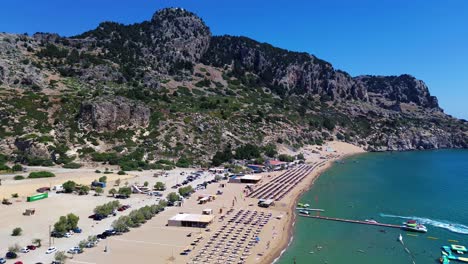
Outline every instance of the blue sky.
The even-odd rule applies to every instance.
[[[334,67],[349,72],[352,76],[364,74],[385,75],[395,75],[409,73],[426,82],[432,94],[437,96],[442,107],[448,113],[457,117],[468,119],[468,55],[468,1],[464,0],[441,1],[437,0],[340,0],[268,0],[238,0],[232,1],[212,0],[59,0],[38,1],[34,0],[4,0],[0,12],[0,31],[17,33],[54,32],[67,36],[76,34],[95,28],[101,21],[114,21],[128,24],[150,19],[155,10],[165,7],[182,7],[194,12],[204,19],[215,35],[229,34],[246,36],[284,48],[297,51],[306,51],[332,63]]]

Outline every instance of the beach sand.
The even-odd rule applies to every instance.
[[[226,221],[218,221],[219,217],[231,208],[237,211],[241,209],[269,213],[273,216],[258,235],[259,241],[252,249],[245,263],[272,263],[288,245],[292,234],[297,200],[304,191],[308,190],[318,176],[336,160],[345,156],[365,152],[360,148],[341,142],[329,142],[323,146],[307,146],[296,152],[283,148],[280,153],[293,154],[303,153],[307,164],[321,164],[276,204],[269,208],[261,208],[257,206],[257,199],[244,197],[243,192],[246,184],[227,183],[223,189],[219,183],[210,184],[207,189],[198,191],[180,207],[170,207],[140,227],[120,236],[111,237],[101,242],[97,247],[85,250],[85,253],[73,256],[67,263],[126,263],[130,262],[145,263],[187,263],[199,252],[208,240]],[[3,249],[16,242],[23,246],[30,244],[31,234],[43,238],[43,244],[48,245],[47,233],[48,227],[61,215],[71,212],[78,214],[84,233],[68,239],[56,239],[54,245],[61,250],[67,250],[89,235],[95,235],[110,227],[115,217],[97,223],[87,218],[95,206],[113,199],[105,196],[97,197],[89,196],[83,197],[72,195],[58,195],[45,200],[34,203],[19,202],[0,211],[0,218],[9,220],[3,222],[0,240],[6,241],[0,245]],[[215,220],[209,227],[209,232],[204,229],[183,227],[166,227],[168,219],[181,212],[199,214],[205,208],[213,209]],[[130,183],[149,181],[151,187],[156,181],[163,180],[169,187],[179,181],[180,173],[194,170],[178,169],[170,172],[170,176],[159,180],[152,177],[155,172],[131,172],[122,182],[129,181]],[[4,195],[14,192],[29,194],[42,185],[49,183],[50,178],[31,182],[14,183],[22,187],[14,189],[12,181],[5,181],[0,191]],[[72,179],[78,182],[88,183],[102,174],[78,172],[71,174],[60,174],[50,184],[62,183],[66,179]],[[131,204],[134,209],[150,204],[158,203],[153,198],[146,195],[136,194],[129,199],[120,202]],[[52,259],[43,253],[44,249],[40,252],[23,254],[20,259],[29,263],[33,261],[48,261]],[[203,205],[197,204],[197,197],[201,194],[215,194],[219,188],[225,193],[218,196],[216,200]],[[283,171],[265,173],[257,188],[285,172]],[[25,233],[22,237],[11,239],[9,233],[14,226],[24,227]],[[38,215],[30,217],[22,216],[21,212],[32,205],[39,211]],[[205,238],[194,247],[190,245],[199,234]],[[187,256],[180,255],[181,251],[189,247],[194,251]],[[215,175],[207,175],[196,183],[211,179]],[[73,199],[62,199],[62,197],[73,197]],[[40,228],[41,232],[36,231],[36,227]],[[193,237],[186,237],[191,232]],[[168,189],[165,194],[174,190]]]

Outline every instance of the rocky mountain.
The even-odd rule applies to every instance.
[[[0,33],[0,151],[23,163],[36,164],[67,163],[72,161],[89,160],[119,164],[128,169],[155,167],[170,164],[185,166],[195,163],[207,163],[215,153],[225,158],[235,153],[246,153],[244,146],[256,146],[260,152],[271,153],[275,145],[282,144],[292,148],[298,148],[305,144],[320,144],[325,140],[341,140],[360,145],[372,151],[468,147],[468,123],[445,114],[424,82],[410,75],[392,76],[361,76],[353,77],[311,54],[288,51],[244,37],[224,36],[213,36],[204,21],[191,12],[178,8],[158,10],[149,21],[128,25],[111,22],[103,22],[95,29],[73,37],[62,37],[56,34],[38,33],[31,36]]]

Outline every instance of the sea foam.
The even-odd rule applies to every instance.
[[[462,224],[456,223],[451,222],[447,220],[439,220],[431,219],[423,217],[411,216],[401,216],[397,215],[385,214],[381,213],[380,216],[382,217],[397,218],[409,220],[412,219],[417,221],[421,223],[422,224],[429,225],[445,229],[455,233],[464,234],[468,234],[468,226]]]

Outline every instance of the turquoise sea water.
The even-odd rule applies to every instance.
[[[348,158],[342,164],[336,163],[319,178],[311,189],[299,201],[311,204],[311,208],[321,208],[327,210],[320,215],[333,217],[363,220],[372,218],[381,223],[401,224],[406,217],[420,219],[429,229],[427,234],[408,233],[398,229],[336,222],[298,217],[295,227],[293,242],[277,263],[324,263],[335,264],[348,263],[371,264],[418,263],[437,263],[441,253],[441,246],[450,244],[449,239],[461,241],[457,244],[468,246],[468,150],[439,150],[393,153],[370,153]],[[396,240],[401,232],[403,238],[404,246]]]

